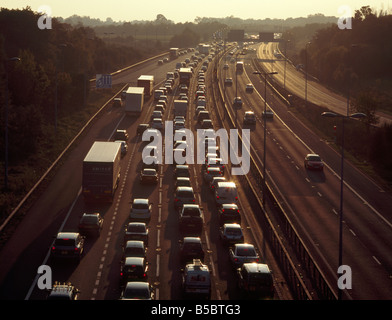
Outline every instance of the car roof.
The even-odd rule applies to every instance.
[[[223,225],[223,228],[240,229],[241,229],[241,225],[240,225],[236,223],[227,223]]]
[[[243,268],[247,270],[248,272],[257,273],[270,273],[270,270],[267,264],[257,263],[244,263],[243,266]]]
[[[143,265],[144,261],[144,258],[140,257],[129,257],[125,258],[124,266],[125,265],[134,265],[138,264],[139,265]]]
[[[135,281],[131,281],[133,282],[127,282],[126,287],[127,289],[131,288],[140,289],[149,289],[150,287],[149,283],[147,282]]]
[[[183,239],[183,243],[187,242],[188,243],[199,243],[201,242],[201,238],[199,237],[184,237]]]
[[[144,198],[135,198],[133,201],[134,205],[136,203],[140,204],[140,203],[144,204],[148,204],[149,202],[149,200]]]
[[[129,240],[126,242],[126,246],[127,248],[132,247],[143,247],[144,249],[144,242],[139,240]]]
[[[200,209],[200,206],[197,204],[185,204],[184,203],[183,208],[195,208]]]
[[[193,191],[193,188],[188,186],[178,186],[177,189],[177,191]]]
[[[61,232],[57,234],[57,239],[66,239],[66,238],[70,239],[74,239],[78,237],[79,235],[79,233],[75,232]]]
[[[238,243],[234,245],[235,247],[240,248],[246,249],[247,248],[255,248],[253,244],[247,243]]]

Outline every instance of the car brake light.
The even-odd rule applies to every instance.
[[[79,248],[75,247],[74,250],[75,252],[79,251]]]
[[[236,195],[235,200],[238,200],[238,197]]]
[[[55,251],[56,249],[56,247],[54,245],[51,249],[53,250],[51,251]]]

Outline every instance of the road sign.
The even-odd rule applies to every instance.
[[[96,88],[111,88],[112,86],[112,76],[109,74],[97,74],[96,77]]]

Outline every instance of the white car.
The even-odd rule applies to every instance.
[[[135,220],[140,221],[151,220],[152,206],[148,199],[140,198],[135,198],[133,201],[130,212],[130,219],[135,221]]]
[[[259,256],[256,251],[254,245],[247,243],[236,243],[233,248],[230,248],[229,253],[229,258],[231,263],[234,268],[240,268],[243,263],[254,262],[259,262]]]

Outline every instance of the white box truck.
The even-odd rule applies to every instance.
[[[129,87],[126,92],[125,97],[125,105],[124,109],[127,114],[134,115],[139,115],[142,111],[143,106],[144,102],[144,88],[142,87]]]
[[[183,100],[174,100],[174,116],[183,116],[186,118],[188,103],[187,101]]]
[[[83,161],[82,191],[86,202],[99,201],[112,202],[114,195],[119,183],[121,169],[120,165],[121,155],[121,143],[117,142],[95,141]]]
[[[144,93],[145,95],[150,97],[153,93],[154,83],[154,76],[152,75],[142,75],[138,78],[137,82],[137,86],[140,87],[144,87]]]

